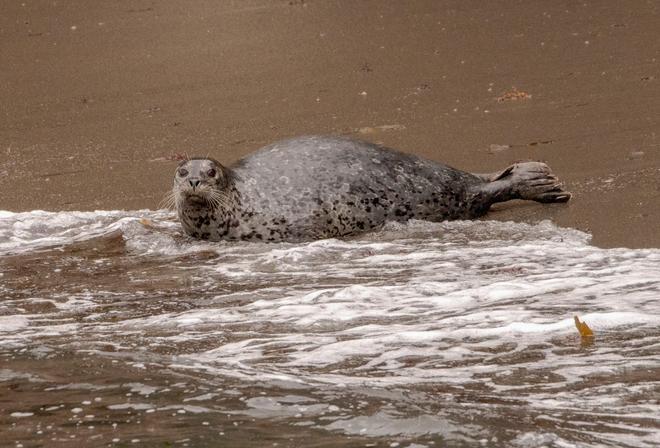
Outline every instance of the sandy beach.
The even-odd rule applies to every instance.
[[[496,2],[423,0],[414,2],[281,0],[201,1],[188,2],[136,0],[105,2],[3,1],[0,21],[0,211],[155,209],[170,185],[177,154],[209,155],[227,164],[273,140],[301,134],[334,134],[366,139],[475,172],[495,171],[518,159],[546,160],[575,196],[567,205],[507,204],[487,215],[491,219],[531,222],[546,220],[593,233],[593,244],[604,247],[660,247],[660,5],[656,2]]]

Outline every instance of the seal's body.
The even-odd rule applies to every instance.
[[[485,175],[467,173],[442,164],[365,142],[335,137],[309,136],[282,141],[266,146],[227,168],[212,159],[193,159],[182,162],[177,169],[172,196],[185,233],[197,238],[219,240],[300,241],[358,234],[382,226],[386,221],[470,219],[484,215],[493,203],[514,199],[528,199],[543,202],[566,202],[570,197],[546,165],[538,162],[526,162],[513,165],[501,172]]]

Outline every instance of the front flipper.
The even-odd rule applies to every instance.
[[[489,175],[481,175],[480,177],[488,182],[481,185],[481,192],[491,197],[493,203],[516,199],[532,200],[544,203],[566,202],[571,198],[571,194],[563,190],[561,183],[546,164],[541,162],[520,162],[512,165],[500,172]]]

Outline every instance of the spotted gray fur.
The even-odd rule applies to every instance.
[[[543,202],[566,202],[570,197],[547,166],[539,162],[517,163],[500,172],[484,175],[467,173],[442,164],[366,142],[337,137],[307,136],[278,142],[262,148],[226,168],[213,159],[196,158],[181,162],[175,174],[172,198],[184,231],[192,237],[211,240],[302,241],[359,234],[380,227],[387,221],[472,219],[485,214],[493,203],[515,199],[527,199]]]

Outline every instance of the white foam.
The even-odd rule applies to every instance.
[[[59,291],[3,303],[1,322],[2,344],[16,350],[49,342],[49,347],[111,357],[148,370],[156,368],[204,372],[215,378],[239,379],[242,384],[325,391],[347,399],[356,390],[418,391],[421,385],[440,385],[470,392],[471,388],[519,401],[528,411],[543,415],[579,408],[590,415],[610,406],[631,419],[658,415],[658,404],[635,402],[657,386],[657,381],[631,383],[626,375],[660,369],[657,353],[660,342],[660,250],[599,249],[588,245],[588,235],[544,222],[537,225],[491,222],[469,222],[388,224],[382,231],[349,240],[333,239],[300,244],[194,243],[181,236],[170,212],[114,212],[0,214],[0,253],[29,254],[58,243],[64,247],[120,231],[126,248],[78,267],[96,275],[81,292],[81,279],[62,271]],[[296,402],[271,394],[264,397],[246,397],[244,413],[257,418],[311,416],[328,418],[322,427],[350,434],[389,436],[435,434],[458,440],[468,436],[446,416],[426,413],[418,419],[383,408],[348,418],[336,417],[341,411],[318,399]],[[163,396],[163,389],[138,383],[123,383],[143,399]],[[583,341],[575,329],[574,315],[589,324],[596,338]],[[514,445],[525,446],[546,440],[543,433],[535,432],[515,438]],[[144,405],[143,409],[212,412],[202,407]],[[623,383],[606,391],[589,379],[596,377]],[[3,276],[3,294],[10,296],[15,285],[10,274]],[[183,400],[211,400],[216,394],[204,393]],[[546,443],[571,443],[553,433]],[[116,410],[127,409],[134,403],[119,404]],[[27,311],[46,304],[44,312]]]
[[[153,409],[154,407],[153,405],[146,403],[123,403],[119,404],[109,405],[106,407],[111,410],[123,410],[127,409],[140,410],[144,410]]]
[[[140,220],[146,218],[159,224],[164,228],[170,228],[173,224],[174,215],[170,212],[163,211],[153,212],[146,210],[133,211],[135,212],[113,211],[75,212],[56,212],[36,211],[20,213],[3,212],[0,216],[0,254],[23,253],[40,249],[69,245],[110,235],[115,231],[131,233],[131,229],[146,229]]]
[[[456,426],[452,424],[447,420],[437,416],[423,415],[408,418],[397,416],[392,416],[385,412],[379,412],[369,416],[362,416],[346,419],[338,420],[326,426],[325,429],[332,430],[341,430],[345,433],[355,435],[386,436],[416,436],[427,434],[442,435],[444,439],[456,441],[466,439],[462,434],[464,429]]]
[[[0,316],[0,332],[13,332],[26,327],[29,326],[29,321],[27,317],[18,315],[14,315],[12,316]]]
[[[140,395],[148,396],[158,391],[158,388],[140,383],[126,383],[121,386],[126,387],[130,387],[130,391],[133,393],[137,393]]]

